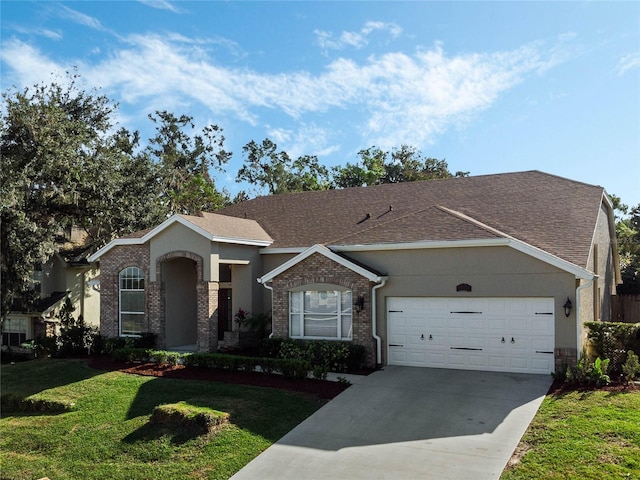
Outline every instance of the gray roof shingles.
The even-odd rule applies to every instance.
[[[511,236],[582,267],[586,265],[604,191],[602,187],[582,183],[537,171],[524,172],[402,183],[314,192],[295,193],[260,197],[228,207],[218,212],[225,215],[256,220],[274,241],[270,248],[306,247],[316,244],[337,245],[376,244],[450,240],[489,239],[504,235]],[[469,221],[453,212],[470,217],[476,222]]]

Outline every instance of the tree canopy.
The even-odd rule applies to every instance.
[[[225,149],[223,131],[216,125],[208,125],[197,131],[193,117],[158,111],[147,116],[155,128],[155,134],[141,147],[140,133],[116,126],[117,104],[96,90],[85,91],[79,84],[79,75],[69,73],[66,79],[19,90],[10,89],[2,93],[3,107],[0,122],[0,150],[2,165],[0,172],[0,197],[2,297],[2,318],[6,315],[12,298],[27,291],[34,266],[45,262],[58,250],[60,233],[74,225],[86,231],[86,246],[96,248],[119,236],[154,226],[176,213],[187,214],[216,210],[229,204],[250,199],[249,192],[241,191],[231,200],[227,189],[218,189],[212,174],[223,172],[233,154]],[[311,154],[292,158],[268,138],[259,143],[252,140],[243,147],[244,161],[237,174],[236,182],[246,182],[255,188],[254,194],[274,194],[465,176],[466,172],[450,173],[447,162],[423,156],[416,148],[404,145],[389,152],[373,147],[359,151],[359,162],[330,170]]]
[[[224,149],[224,138],[218,126],[208,126],[194,135],[192,117],[159,112],[149,117],[156,125],[156,134],[145,149],[140,149],[139,133],[114,128],[113,118],[118,106],[96,91],[85,92],[78,84],[77,75],[69,75],[66,82],[37,85],[20,91],[13,89],[2,93],[4,106],[0,127],[0,152],[2,160],[0,191],[1,253],[2,288],[1,303],[3,317],[7,313],[13,297],[27,290],[34,266],[45,262],[58,250],[60,233],[72,226],[83,228],[87,235],[86,245],[101,246],[115,237],[156,225],[174,213],[194,214],[203,210],[214,210],[229,203],[228,194],[217,190],[209,172],[211,168],[222,171],[231,154]]]
[[[611,197],[614,208],[617,213],[616,217],[616,234],[617,238],[621,272],[623,283],[618,289],[618,293],[625,293],[636,294],[640,293],[640,204],[632,208],[622,203],[619,197],[612,195]]]
[[[316,156],[305,155],[293,160],[285,151],[278,151],[277,145],[269,139],[264,139],[261,144],[252,140],[242,148],[245,155],[245,162],[238,172],[236,180],[240,182],[244,181],[257,186],[271,194],[319,190],[325,190],[331,187],[328,169],[320,164]]]
[[[336,187],[341,188],[413,181],[438,179],[468,176],[469,172],[457,172],[453,174],[449,171],[447,161],[423,156],[419,150],[411,146],[403,145],[399,148],[387,152],[377,147],[373,147],[359,151],[360,161],[354,164],[349,163],[344,167],[339,166],[333,168],[334,182]]]

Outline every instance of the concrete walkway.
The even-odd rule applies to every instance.
[[[364,479],[497,479],[536,412],[552,381],[551,376],[403,367],[386,367],[382,370],[361,378],[344,392],[320,409],[247,465],[232,478],[238,480]]]

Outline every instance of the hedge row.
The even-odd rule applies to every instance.
[[[341,373],[359,371],[366,363],[366,350],[364,346],[350,342],[346,342],[322,340],[308,340],[274,338],[265,340],[262,346],[262,356],[285,359],[301,359],[310,363],[315,377],[330,371]]]
[[[588,337],[590,344],[594,351],[594,356],[604,359],[610,359],[609,369],[613,373],[621,373],[622,367],[626,363],[628,351],[640,352],[640,323],[633,324],[616,322],[586,322],[585,325],[588,329]]]
[[[304,360],[288,359],[264,358],[212,353],[182,353],[148,349],[128,348],[113,350],[112,355],[115,361],[132,362],[136,361],[175,365],[180,364],[194,367],[252,372],[258,369],[265,373],[279,373],[290,378],[306,378],[311,368],[310,363]]]

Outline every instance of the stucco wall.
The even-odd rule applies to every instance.
[[[386,298],[396,296],[415,297],[553,297],[555,301],[555,331],[556,353],[563,351],[562,355],[574,356],[577,348],[576,309],[573,309],[569,318],[565,317],[563,305],[568,297],[574,300],[576,284],[574,276],[548,264],[508,247],[474,247],[470,248],[458,248],[357,252],[348,252],[347,256],[389,276],[386,285],[377,290],[377,330],[382,339],[382,346],[386,345]],[[277,267],[280,263],[290,259],[291,255],[264,255],[265,272]],[[456,286],[463,283],[472,285],[472,292],[456,292]],[[274,311],[283,307],[275,301]],[[386,364],[386,357],[381,361]]]
[[[217,265],[212,269],[211,258],[211,242],[199,234],[179,223],[174,223],[155,236],[149,241],[150,247],[151,268],[150,271],[150,281],[155,282],[157,273],[155,259],[168,253],[180,250],[185,250],[193,253],[201,257],[203,262],[202,268],[203,278],[204,281],[217,281],[218,274]]]
[[[165,293],[167,297],[165,305],[166,311],[166,347],[197,344],[197,301],[196,282],[197,278],[195,262],[186,258],[178,257],[162,263],[162,278],[165,283]]]

